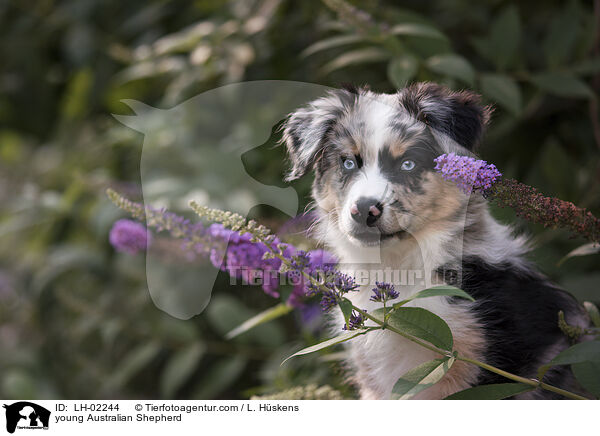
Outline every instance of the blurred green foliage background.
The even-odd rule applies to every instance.
[[[220,276],[210,305],[202,315],[183,322],[156,309],[146,289],[144,257],[114,253],[106,238],[113,221],[124,215],[105,198],[104,190],[110,186],[136,200],[140,194],[139,165],[143,136],[116,121],[110,113],[130,114],[120,99],[134,99],[166,109],[202,92],[227,83],[269,79],[302,81],[334,86],[347,82],[370,85],[376,91],[389,92],[414,80],[438,81],[454,88],[473,88],[497,108],[480,154],[508,175],[600,215],[600,120],[597,101],[600,84],[599,1],[481,1],[451,0],[413,1],[251,0],[247,1],[159,0],[10,0],[0,2],[0,398],[246,398],[308,384],[330,385],[352,398],[335,354],[297,359],[280,368],[280,360],[321,334],[300,324],[294,315],[271,322],[229,342],[222,336],[240,322],[276,303],[258,289],[230,286],[226,277]],[[557,263],[568,251],[584,243],[564,232],[545,229],[518,220],[507,210],[494,210],[496,216],[532,234],[538,247],[531,256],[547,274],[582,300],[599,301],[600,275],[597,255],[569,259],[558,268]],[[281,185],[284,151],[263,146],[244,158],[248,171],[261,181]],[[306,205],[310,183],[308,176],[294,185]],[[257,210],[267,223],[281,219],[270,211]]]

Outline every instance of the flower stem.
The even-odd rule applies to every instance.
[[[467,357],[455,354],[455,359],[473,364],[489,371],[497,374],[514,381],[535,387],[539,387],[562,395],[571,399],[586,400],[587,398],[551,385],[539,381],[534,379],[530,379],[513,374],[480,361]],[[424,347],[441,355],[448,356],[453,356],[450,351],[438,348],[430,344],[400,330],[392,326],[388,323],[383,322],[377,318],[358,308],[353,306],[354,310],[360,313],[365,317],[388,330],[400,335]]]
[[[474,364],[491,372],[498,374],[514,381],[535,387],[539,387],[562,395],[570,399],[585,400],[589,399],[584,397],[557,387],[545,383],[534,379],[530,379],[518,376],[474,359],[459,356],[456,360],[460,360]]]

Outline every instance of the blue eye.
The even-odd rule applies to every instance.
[[[344,159],[343,161],[343,165],[346,170],[352,170],[356,167],[356,163],[351,159]]]
[[[401,165],[402,170],[409,171],[411,171],[415,166],[415,162],[411,160],[405,160]]]

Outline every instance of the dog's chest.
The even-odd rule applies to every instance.
[[[354,339],[346,343],[350,359],[350,363],[356,372],[355,377],[361,388],[363,398],[389,398],[395,382],[404,374],[411,369],[423,363],[438,357],[435,353],[393,332],[387,331],[375,331]],[[453,308],[441,297],[435,297],[411,302],[406,306],[422,307],[435,313],[451,324],[460,317],[457,310]],[[370,301],[372,293],[372,286],[366,285],[361,287],[360,291],[348,293],[346,296],[354,305],[371,313],[382,307],[381,303]],[[344,319],[340,310],[336,310],[336,320],[335,324],[336,334],[340,333],[344,324]],[[424,288],[422,285],[403,289],[397,301]],[[367,321],[366,325],[375,325],[372,321]]]
[[[390,397],[394,385],[399,378],[414,367],[441,356],[391,331],[374,331],[346,342],[349,355],[349,363],[354,370],[353,378],[361,388],[362,398],[386,399]],[[376,280],[392,283],[399,294],[398,298],[388,303],[388,307],[424,289],[442,283],[431,283],[431,275],[424,272],[433,270],[434,264],[424,268],[422,263],[409,260],[401,265],[387,263],[382,255],[384,262],[359,265],[341,261],[341,269],[346,273],[355,277],[371,277],[366,281],[360,281],[361,285],[358,291],[350,292],[344,295],[357,307],[371,313],[383,307],[382,303],[371,301]],[[475,324],[466,306],[449,303],[446,297],[431,297],[411,301],[404,307],[420,307],[432,312],[446,321],[457,340],[462,341],[465,337],[469,343]],[[407,272],[394,280],[384,279],[376,273],[387,270]],[[335,309],[335,335],[339,334],[344,326],[344,318],[339,309]],[[424,398],[434,394],[432,390],[428,390],[418,395]],[[478,348],[480,342],[478,338],[474,344]],[[368,320],[366,325],[377,325]],[[423,274],[414,274],[417,270]]]

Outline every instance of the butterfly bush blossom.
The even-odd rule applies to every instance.
[[[353,330],[361,328],[364,326],[365,319],[363,315],[355,311],[352,311],[352,313],[349,318],[347,324],[342,327],[342,330]]]
[[[485,161],[476,159],[472,157],[456,155],[454,152],[448,154],[444,154],[433,160],[436,164],[434,169],[441,173],[442,177],[446,180],[455,182],[464,192],[469,193],[473,190],[481,190],[485,191],[491,187],[501,175],[495,165],[489,164]]]
[[[311,281],[308,285],[308,296],[321,295],[321,307],[324,312],[328,312],[340,302],[345,294],[349,292],[355,291],[360,287],[356,283],[353,277],[331,268],[326,267],[316,272],[316,283]],[[325,291],[318,286],[323,284]]]
[[[279,284],[279,276],[278,272],[281,265],[281,260],[276,258],[265,259],[264,255],[269,251],[265,244],[251,241],[252,235],[248,233],[243,234],[227,229],[221,224],[212,224],[207,231],[211,238],[222,243],[221,247],[217,246],[210,248],[210,259],[214,266],[226,272],[231,276],[241,279],[246,283],[254,283],[257,278],[261,278],[263,291],[273,297],[280,297],[277,291]],[[291,250],[286,249],[285,256],[291,256]],[[280,243],[277,239],[273,243]],[[228,247],[223,250],[223,246]]]
[[[149,241],[149,234],[146,228],[141,224],[131,220],[125,219],[120,219],[114,223],[109,234],[109,240],[111,244],[117,251],[133,254],[146,250],[147,245]]]
[[[556,228],[561,227],[567,229],[576,235],[582,236],[593,242],[600,242],[600,220],[587,209],[578,207],[573,203],[553,197],[545,196],[532,187],[512,179],[505,179],[495,185],[486,193],[487,197],[493,200],[500,207],[510,207],[515,211],[517,216],[546,227]]]
[[[309,275],[314,276],[320,272],[329,270],[339,262],[333,254],[328,251],[320,249],[305,252],[300,249],[292,259],[292,266],[293,270],[288,271],[288,275],[294,283],[294,287],[288,299],[288,303],[295,307],[302,306],[307,296],[311,295],[309,280],[302,274],[303,271]]]
[[[112,191],[108,191],[109,197],[120,207],[128,212],[135,218],[141,221],[145,219],[148,226],[153,228],[158,232],[168,232],[172,237],[184,240],[182,248],[208,258],[214,266],[247,283],[255,283],[257,278],[261,279],[263,291],[274,298],[280,297],[278,290],[280,283],[282,262],[280,258],[264,256],[270,249],[262,242],[254,241],[250,233],[241,233],[230,229],[216,222],[205,228],[201,223],[193,223],[181,216],[163,209],[157,209],[131,201]],[[283,257],[291,261],[292,268],[283,272],[294,286],[286,302],[293,307],[302,309],[301,316],[312,319],[314,305],[307,304],[307,300],[310,295],[309,282],[302,273],[315,274],[319,271],[326,270],[337,264],[337,258],[328,251],[320,249],[308,251],[299,250],[290,244],[284,244],[276,237],[270,242],[274,246],[280,246]],[[124,219],[116,222],[109,236],[110,243],[119,251],[135,254],[146,247],[146,238],[150,236],[149,232],[141,223]]]
[[[376,282],[376,287],[371,290],[373,294],[370,298],[371,301],[376,302],[384,302],[398,298],[399,294],[395,289],[393,284],[386,283],[382,282]]]
[[[598,242],[600,238],[600,220],[585,208],[578,207],[572,203],[553,197],[545,196],[532,187],[512,179],[501,179],[501,174],[493,164],[489,164],[485,161],[451,153],[442,155],[433,160],[436,164],[434,169],[439,172],[444,179],[455,182],[464,192],[481,191],[486,198],[494,202],[500,207],[511,207],[518,216],[534,223],[541,224],[545,227],[562,227],[593,242]]]

